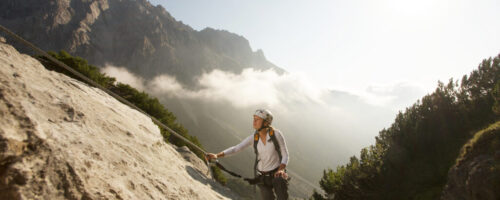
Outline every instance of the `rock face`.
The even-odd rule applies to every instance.
[[[236,198],[226,189],[207,178],[207,168],[198,158],[197,162],[191,152],[180,153],[171,145],[164,142],[157,126],[146,116],[119,102],[104,92],[61,74],[47,70],[36,60],[26,55],[19,54],[12,46],[0,42],[0,199],[217,199]],[[190,158],[194,162],[187,162],[184,157]]]
[[[56,0],[50,1],[28,0],[1,0],[0,5],[0,23],[43,49],[56,51],[65,50],[71,54],[79,56],[98,66],[108,64],[125,67],[146,79],[164,73],[174,76],[180,81],[189,85],[194,85],[194,78],[202,74],[217,69],[239,73],[245,68],[266,69],[272,68],[279,72],[284,71],[267,61],[261,50],[253,52],[247,40],[241,36],[225,31],[216,30],[208,28],[199,32],[176,20],[161,6],[155,7],[145,0]]]
[[[500,199],[500,122],[497,123],[484,130],[477,133],[462,149],[461,156],[457,159],[457,163],[449,170],[448,181],[443,191],[442,200],[452,200],[456,199],[465,200],[496,200]]]

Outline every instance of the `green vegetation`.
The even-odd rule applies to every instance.
[[[210,166],[213,173],[214,178],[220,183],[223,185],[226,185],[227,181],[226,176],[225,178],[222,172],[218,167],[214,166]]]
[[[495,122],[497,123],[492,124],[487,128],[475,133],[473,137],[462,147],[461,152],[454,165],[450,170],[447,185],[443,191],[443,199],[500,199],[500,121]]]
[[[427,95],[413,105],[397,115],[395,121],[390,127],[379,132],[375,144],[361,150],[359,158],[354,155],[346,165],[338,166],[335,170],[329,169],[325,170],[320,184],[327,196],[315,192],[310,199],[439,199],[442,189],[446,183],[448,170],[454,164],[462,146],[471,138],[473,133],[498,120],[499,116],[500,70],[500,55],[492,59],[486,59],[468,76],[464,76],[459,84],[451,79],[448,84],[439,82],[436,90],[431,94]],[[472,140],[471,145],[478,143],[480,139]],[[498,145],[498,141],[491,144]]]
[[[239,179],[233,178],[229,178],[227,182],[227,187],[231,188],[231,190],[238,194],[240,200],[252,200],[261,199],[259,191],[255,192],[254,190],[254,186],[250,185],[243,180],[238,178]],[[258,190],[258,189],[257,185],[256,187],[255,185],[257,191]]]
[[[487,128],[480,131],[475,134],[473,138],[466,143],[461,150],[460,156],[456,159],[457,166],[466,161],[472,157],[470,155],[488,155],[494,156],[496,151],[500,150],[500,121],[491,125]],[[496,168],[499,166],[493,166]],[[500,181],[500,177],[498,180]],[[500,170],[500,168],[497,169]]]
[[[117,83],[115,78],[111,77],[99,72],[98,68],[89,64],[85,59],[78,57],[74,57],[64,51],[60,51],[59,53],[51,52],[47,52],[52,56],[72,68],[109,90],[119,95],[158,120],[201,148],[204,149],[198,140],[195,136],[189,135],[187,130],[181,124],[177,123],[174,114],[169,111],[155,98],[144,92],[140,92],[136,89],[126,84],[121,83]],[[169,142],[177,146],[183,146],[185,145],[199,157],[204,161],[204,156],[203,152],[197,150],[176,137],[172,137],[168,131],[158,126],[165,141],[165,142]],[[41,56],[36,58],[48,69],[63,73],[73,78],[83,81],[72,73],[60,67],[45,57]],[[212,169],[215,179],[222,184],[226,184],[226,179],[218,168]]]

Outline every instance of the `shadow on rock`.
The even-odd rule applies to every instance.
[[[212,189],[221,195],[231,199],[240,199],[239,196],[232,192],[229,188],[225,187],[211,178],[207,177],[206,172],[201,172],[197,170],[197,169],[190,166],[186,166],[186,170],[188,173],[193,179],[198,181],[206,185],[210,185]]]

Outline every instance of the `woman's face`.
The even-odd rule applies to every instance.
[[[261,126],[263,122],[263,119],[255,115],[252,117],[254,118],[253,121],[253,128],[256,130],[258,130]]]

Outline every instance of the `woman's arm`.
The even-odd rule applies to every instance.
[[[235,154],[239,152],[245,148],[251,145],[253,140],[253,135],[250,135],[237,145],[227,148],[227,149],[216,154],[212,153],[209,153],[206,155],[207,159],[215,159],[221,157],[229,156]]]
[[[206,154],[207,159],[215,159],[219,157],[223,157],[228,156],[235,154],[239,152],[245,148],[251,145],[253,140],[253,135],[250,135],[237,145],[227,148],[227,149],[216,154],[210,153]]]
[[[280,169],[283,168],[283,169],[288,165],[289,157],[288,151],[284,137],[280,131],[279,130],[274,132],[276,132],[276,137],[279,144],[282,157],[281,162]],[[285,166],[282,166],[283,165]]]
[[[229,156],[237,153],[241,151],[252,144],[253,135],[250,135],[241,142],[238,144],[234,146],[230,147],[223,151],[217,154],[217,156],[221,155],[222,156]]]
[[[275,173],[274,176],[277,177],[281,176],[282,177],[285,179],[289,178],[288,177],[284,170],[285,169],[287,165],[289,160],[289,156],[288,151],[285,140],[283,136],[279,130],[277,131],[275,130],[277,140],[279,144],[280,148],[281,156],[282,154],[282,159],[278,169]]]

